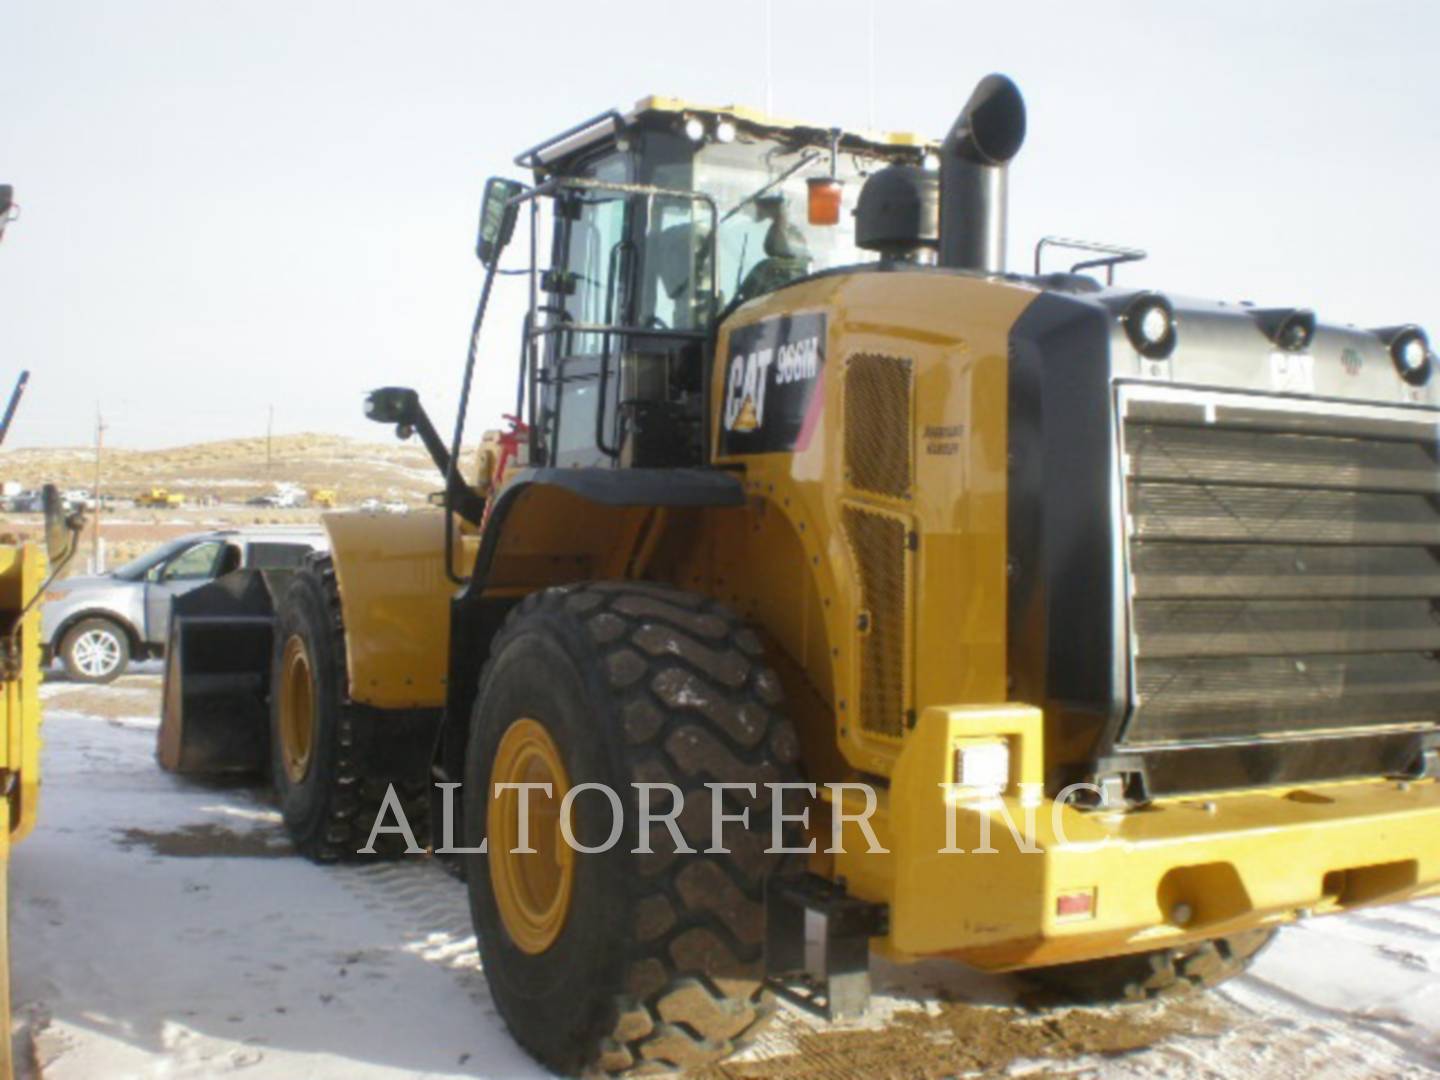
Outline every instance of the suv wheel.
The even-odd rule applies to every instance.
[[[123,629],[108,619],[96,617],[82,620],[65,633],[59,652],[65,668],[70,678],[78,682],[99,683],[110,683],[126,670],[130,654],[128,637]]]

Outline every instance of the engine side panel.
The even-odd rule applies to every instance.
[[[895,271],[824,275],[779,291],[743,308],[721,331],[712,391],[715,464],[743,468],[750,505],[745,533],[715,550],[713,591],[762,626],[806,676],[832,711],[841,751],[854,769],[886,775],[919,710],[936,703],[1006,701],[1007,357],[1009,330],[1036,294],[1028,287],[967,274]],[[782,533],[794,539],[787,547],[775,541]]]

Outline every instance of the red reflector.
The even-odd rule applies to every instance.
[[[1094,893],[1092,889],[1086,891],[1064,894],[1057,897],[1056,908],[1057,917],[1069,917],[1088,916],[1093,913],[1094,901]]]

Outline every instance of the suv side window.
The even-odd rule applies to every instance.
[[[252,541],[248,547],[249,554],[248,567],[256,569],[298,569],[306,557],[313,549],[310,545],[299,543],[258,542]]]
[[[198,543],[171,559],[165,566],[159,577],[160,582],[196,580],[208,580],[214,577],[217,565],[224,547],[223,541],[214,540]]]

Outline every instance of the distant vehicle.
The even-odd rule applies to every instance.
[[[319,508],[332,509],[338,505],[338,494],[335,489],[325,488],[318,488],[310,491],[309,498],[311,504]]]
[[[380,507],[384,512],[394,514],[408,514],[410,510],[409,505],[401,501],[395,500],[391,500],[383,503]]]
[[[97,501],[88,489],[78,488],[65,491],[62,496],[65,506],[70,509],[94,509]]]
[[[275,508],[296,508],[308,505],[310,497],[305,490],[297,485],[286,483],[278,483],[272,492],[260,495],[247,500],[247,504]]]
[[[362,511],[373,512],[378,512],[382,510],[383,505],[380,499],[371,497],[364,500],[359,504],[358,509]]]
[[[310,551],[329,549],[327,534],[319,526],[302,528],[263,528],[227,529],[187,535],[163,545],[103,576],[69,578],[56,583],[44,594],[41,643],[47,659],[58,656],[72,679],[83,682],[106,683],[122,674],[130,660],[163,656],[172,598],[239,568],[276,569],[299,566]]]
[[[138,496],[136,500],[136,506],[143,507],[170,509],[178,508],[183,505],[185,500],[183,494],[170,492],[162,487],[152,487],[149,491]]]

